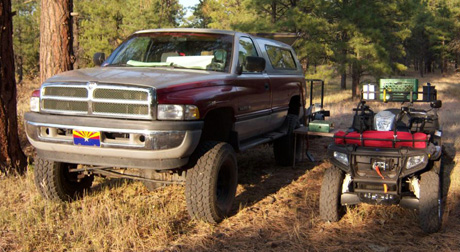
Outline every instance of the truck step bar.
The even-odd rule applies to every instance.
[[[249,139],[244,141],[239,144],[239,149],[240,151],[244,151],[255,146],[262,144],[267,143],[282,137],[287,134],[284,132],[271,132],[271,133],[261,136],[261,137]]]

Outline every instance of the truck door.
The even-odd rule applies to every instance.
[[[236,82],[240,95],[238,99],[235,129],[238,133],[240,141],[242,140],[265,133],[268,129],[267,125],[270,123],[271,105],[270,97],[271,95],[270,84],[268,76],[265,72],[250,72],[245,69],[244,63],[247,56],[260,56],[257,51],[251,38],[247,37],[241,37],[237,46],[239,47],[238,52],[239,63],[242,67],[242,74],[237,77]]]
[[[289,104],[292,98],[292,97],[301,95],[301,87],[304,82],[303,76],[290,49],[281,47],[274,45],[266,44],[264,49],[268,57],[271,68],[268,74],[270,78],[272,92],[273,96],[272,103],[272,121],[271,125],[276,128],[280,126],[283,123],[284,119],[288,112]],[[299,98],[298,102],[300,102]]]

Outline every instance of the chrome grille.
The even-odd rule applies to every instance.
[[[113,85],[90,82],[85,84],[74,83],[70,84],[57,83],[49,84],[43,84],[41,92],[41,111],[60,114],[79,115],[97,116],[119,118],[128,118],[153,119],[153,111],[152,106],[154,99],[154,88],[149,88]]]
[[[54,96],[69,97],[73,97],[86,98],[88,95],[88,91],[86,88],[82,87],[68,87],[52,86],[48,86],[44,91],[44,95],[47,96]]]
[[[97,99],[109,99],[130,100],[134,100],[143,101],[148,99],[148,93],[142,91],[138,91],[132,90],[130,92],[126,92],[126,90],[113,89],[99,88],[93,92],[93,97]]]
[[[96,114],[130,114],[139,115],[148,114],[149,108],[147,105],[129,104],[122,104],[106,103],[97,102],[93,103],[93,113]]]
[[[55,110],[66,111],[83,112],[83,113],[88,111],[88,104],[87,102],[77,101],[68,101],[54,100],[48,99],[50,100],[43,100],[43,107],[48,108],[52,108]]]

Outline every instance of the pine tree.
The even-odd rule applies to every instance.
[[[73,0],[62,0],[58,1],[50,0],[41,0],[41,9],[40,36],[40,81],[43,82],[48,78],[58,73],[74,69],[73,68],[74,57],[73,54],[73,40],[71,14],[73,7]]]
[[[17,92],[14,73],[14,59],[12,37],[12,23],[11,0],[0,0],[0,27],[3,27],[0,31],[0,119],[0,173],[9,173],[13,171],[20,173],[25,171],[27,164],[26,158],[21,148],[18,135],[17,114],[17,107],[16,96]]]
[[[13,18],[13,46],[15,55],[16,71],[18,78],[18,83],[21,83],[24,76],[31,77],[37,76],[39,72],[39,39],[40,35],[39,30],[39,19],[40,21],[39,3],[36,1],[12,0],[12,7],[16,14]]]

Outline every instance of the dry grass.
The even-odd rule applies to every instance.
[[[304,251],[452,251],[460,251],[460,172],[457,166],[460,137],[456,132],[459,128],[460,110],[456,109],[459,103],[460,87],[460,75],[452,75],[448,77],[429,76],[419,82],[432,82],[440,91],[439,97],[444,101],[441,113],[445,136],[445,145],[449,158],[445,177],[449,186],[442,230],[437,234],[425,235],[418,226],[417,216],[413,211],[393,206],[382,206],[364,205],[348,209],[348,213],[337,223],[325,223],[320,221],[318,215],[319,191],[324,170],[330,165],[322,161],[330,139],[313,139],[311,150],[318,162],[304,162],[296,168],[274,166],[274,158],[270,146],[263,146],[238,155],[240,177],[236,203],[231,217],[216,226],[191,220],[186,213],[182,186],[172,186],[149,193],[140,182],[131,182],[120,180],[98,180],[91,192],[82,199],[71,203],[60,204],[42,200],[34,187],[31,171],[24,177],[0,178],[0,251]],[[355,102],[343,98],[343,93],[349,96],[348,91],[340,91],[333,79],[328,85],[326,102],[337,128],[347,128],[350,124],[352,106],[356,106]],[[20,87],[21,99],[27,101],[28,94],[37,84]],[[382,106],[371,106],[379,111]],[[26,107],[20,104],[20,112]]]

